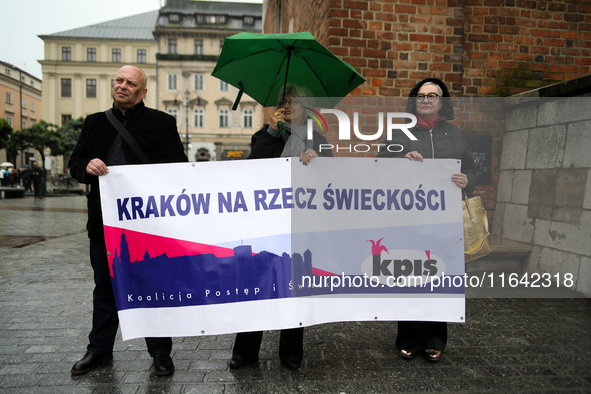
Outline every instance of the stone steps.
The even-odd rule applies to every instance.
[[[491,253],[484,257],[466,263],[466,272],[490,272],[494,271],[513,272],[519,273],[524,272],[524,268],[527,260],[531,252],[531,248],[530,244],[511,240],[496,236],[491,235],[489,239],[489,244],[491,248]]]

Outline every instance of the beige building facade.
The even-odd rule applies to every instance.
[[[260,4],[175,0],[168,0],[166,4],[160,11],[154,35],[158,41],[157,67],[158,81],[158,108],[175,116],[182,139],[185,143],[189,141],[188,157],[191,161],[210,160],[227,160],[245,158],[250,150],[250,139],[253,133],[261,127],[263,116],[262,107],[247,96],[243,96],[236,110],[232,111],[232,105],[238,93],[238,89],[211,76],[216,64],[226,37],[245,31],[252,32],[260,32],[262,24],[262,8]]]
[[[3,100],[3,104],[0,108],[0,117],[6,119],[15,131],[30,127],[41,120],[42,116],[42,84],[41,80],[22,70],[8,63],[0,61],[0,100]],[[0,150],[0,162],[4,162],[9,159],[15,161],[14,165],[18,168],[24,164],[27,164],[31,158],[40,159],[40,155],[31,149],[26,152],[20,152],[16,158],[8,158],[6,150]]]
[[[42,66],[44,103],[43,112],[43,120],[61,126],[72,118],[84,117],[90,114],[108,109],[113,104],[110,92],[114,77],[121,66],[128,64],[140,67],[148,77],[148,94],[145,100],[146,105],[156,108],[156,63],[157,43],[152,35],[158,12],[154,11],[147,13],[53,34],[38,36],[45,42],[44,59],[40,62]]]
[[[48,35],[39,36],[45,43],[45,55],[42,61],[44,106],[42,119],[60,126],[69,120],[108,109],[112,104],[110,89],[116,72],[122,65],[129,64],[140,67],[148,76],[146,105],[169,113],[177,118],[177,126],[190,161],[235,159],[247,157],[250,149],[250,136],[262,126],[262,107],[244,95],[236,112],[230,109],[239,91],[211,76],[226,37],[244,31],[261,32],[261,4],[234,3],[184,0],[168,0],[160,10]]]

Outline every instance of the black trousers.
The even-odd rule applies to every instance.
[[[432,322],[410,321],[398,321],[398,333],[396,341],[396,347],[401,350],[403,349],[412,352],[416,352],[421,350],[430,349],[438,350],[443,352],[445,348],[447,340],[447,322]]]
[[[246,332],[237,334],[233,350],[233,356],[240,355],[244,360],[251,361],[257,360],[263,334],[262,330],[255,332]],[[303,328],[282,329],[280,335],[279,356],[281,360],[291,356],[296,356],[301,360],[303,357]]]
[[[34,193],[35,197],[41,197],[42,195],[42,179],[38,178],[34,178],[33,181],[33,185]]]
[[[89,335],[89,344],[86,351],[102,356],[108,355],[112,352],[119,323],[117,312],[115,299],[112,286],[108,261],[104,239],[94,239],[90,238],[90,259],[94,272],[94,277],[95,287],[93,293],[93,314],[92,329]],[[171,338],[146,338],[146,342],[149,354],[153,357],[159,354],[170,354],[172,349],[172,342]]]

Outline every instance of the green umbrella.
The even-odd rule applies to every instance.
[[[233,107],[235,110],[243,92],[264,106],[276,106],[279,95],[287,84],[293,84],[307,88],[315,98],[328,98],[321,103],[315,103],[319,106],[334,107],[344,96],[366,80],[352,67],[338,58],[321,45],[309,32],[278,34],[241,33],[228,37],[225,41],[221,54],[212,75],[240,89]]]

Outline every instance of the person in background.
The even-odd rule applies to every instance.
[[[468,195],[474,190],[476,180],[475,175],[475,164],[464,137],[457,127],[447,122],[455,118],[452,103],[448,89],[441,80],[434,78],[428,78],[417,83],[410,91],[405,112],[414,114],[417,118],[417,125],[410,130],[418,141],[409,140],[403,133],[394,133],[392,139],[386,142],[403,145],[404,149],[396,153],[385,151],[378,153],[377,157],[402,157],[419,162],[423,162],[424,158],[436,159],[443,158],[449,158],[461,160],[461,172],[452,174],[450,181],[454,183]],[[447,342],[447,322],[421,321],[400,321],[398,325],[398,333],[396,344],[402,358],[408,360],[414,358],[419,352],[423,351],[428,361],[435,363],[440,361]]]
[[[308,165],[313,158],[319,156],[319,145],[328,143],[318,131],[314,131],[312,140],[307,140],[307,128],[306,124],[308,117],[305,112],[305,108],[315,108],[314,98],[308,89],[292,85],[287,85],[284,92],[280,93],[278,99],[278,107],[270,116],[270,121],[251,137],[251,153],[247,159],[258,159],[282,157],[298,157],[304,165]],[[237,334],[229,367],[234,370],[257,361],[263,334],[262,330],[255,332],[246,332]],[[300,368],[303,356],[303,328],[282,329],[280,335],[279,356],[282,363],[290,370],[296,370]],[[332,152],[321,152],[322,156],[332,157]]]
[[[19,178],[22,182],[24,189],[25,187],[25,192],[30,192],[31,190],[31,183],[30,172],[29,168],[23,168],[19,169]]]
[[[14,187],[17,186],[18,177],[16,172],[12,167],[9,171],[9,179],[10,187]]]
[[[38,162],[33,162],[33,167],[30,174],[32,179],[33,186],[35,198],[42,199],[43,187],[43,180],[45,173],[43,169],[36,163]]]

